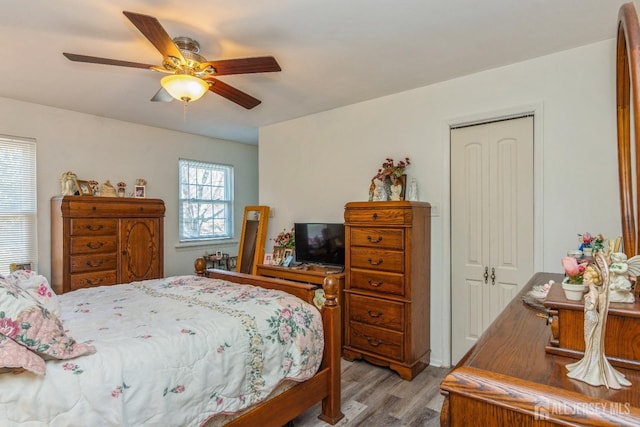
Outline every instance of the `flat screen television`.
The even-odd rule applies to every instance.
[[[310,264],[314,264],[344,266],[345,252],[345,238],[344,225],[341,223],[294,223],[295,241],[295,256],[296,262]]]

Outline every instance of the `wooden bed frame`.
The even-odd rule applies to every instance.
[[[328,275],[323,284],[326,301],[321,311],[324,329],[324,353],[321,367],[315,376],[262,403],[230,422],[227,426],[283,426],[318,402],[322,401],[322,410],[318,418],[332,425],[344,417],[341,411],[340,377],[341,337],[341,316],[338,301],[339,285],[334,278]],[[196,274],[212,278],[284,291],[296,296],[312,304],[317,286],[221,270],[207,269],[199,258],[196,262]]]

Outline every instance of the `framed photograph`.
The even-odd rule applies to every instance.
[[[145,198],[146,196],[146,186],[142,185],[135,185],[134,188],[134,197],[137,198]]]
[[[284,250],[283,257],[284,260],[288,259],[289,257],[293,257],[293,250],[292,248],[288,248]]]
[[[84,196],[91,196],[93,195],[93,191],[89,182],[90,181],[81,180],[77,180],[76,178],[76,187],[79,193],[79,195]]]
[[[264,257],[263,264],[267,265],[271,265],[273,261],[273,254],[271,253],[265,253]]]
[[[293,255],[288,255],[283,262],[282,266],[285,267],[289,267],[291,263],[293,260]]]

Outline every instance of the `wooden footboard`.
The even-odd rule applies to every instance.
[[[265,426],[269,425],[281,426],[305,411],[316,403],[322,400],[322,411],[318,418],[333,425],[343,418],[341,410],[340,376],[341,334],[341,316],[338,301],[339,286],[336,280],[330,276],[325,279],[323,287],[326,301],[321,311],[323,322],[325,339],[323,361],[317,374],[310,379],[259,405],[230,422],[229,426]],[[205,264],[196,262],[196,273],[201,276],[285,291],[313,304],[316,286],[221,270],[205,270],[197,266]]]

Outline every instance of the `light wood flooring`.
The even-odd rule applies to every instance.
[[[341,392],[342,412],[346,415],[335,427],[356,426],[379,427],[386,426],[409,426],[413,427],[424,426],[439,426],[440,410],[443,398],[439,391],[439,384],[451,368],[428,367],[411,381],[402,380],[394,371],[358,360],[350,362],[341,359],[342,379],[342,388]],[[298,417],[293,422],[294,427],[324,427],[331,426],[317,419],[320,411],[319,403]]]

